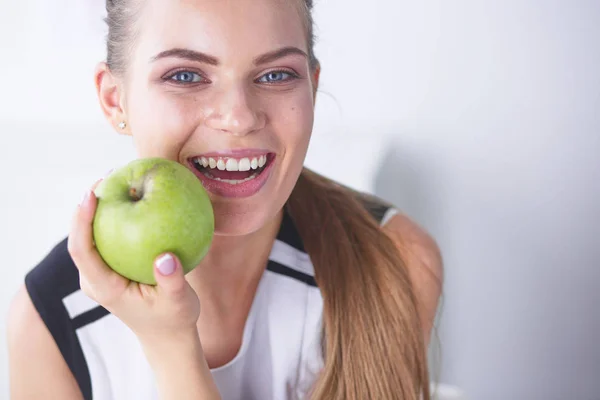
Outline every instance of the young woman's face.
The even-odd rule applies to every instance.
[[[314,94],[318,72],[310,71],[304,21],[299,7],[291,0],[147,0],[143,4],[136,27],[138,34],[134,51],[129,59],[122,98],[125,118],[140,157],[162,157],[178,161],[193,171],[209,192],[215,209],[217,234],[238,235],[255,231],[273,217],[286,201],[302,168],[313,126]]]

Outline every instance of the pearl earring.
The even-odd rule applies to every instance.
[[[121,121],[118,125],[118,127],[121,129],[125,129],[126,125],[126,123],[122,121],[122,123]]]

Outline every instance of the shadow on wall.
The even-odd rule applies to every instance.
[[[442,204],[441,188],[438,186],[440,173],[436,170],[439,166],[425,149],[403,144],[391,138],[383,148],[387,151],[380,159],[380,165],[374,177],[373,191],[375,195],[394,205],[404,214],[417,223],[433,236],[442,249],[443,233]],[[443,301],[441,301],[436,320],[429,351],[430,374],[432,382],[440,382],[445,374],[441,371],[442,361],[441,333],[442,329],[440,318],[442,313]]]
[[[437,239],[441,231],[441,198],[436,192],[436,182],[435,165],[427,161],[428,156],[415,147],[403,146],[397,141],[390,140],[388,145],[383,147],[388,150],[381,158],[380,167],[374,178],[374,194],[395,205],[401,211],[424,228]]]

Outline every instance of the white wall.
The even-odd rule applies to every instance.
[[[324,66],[314,139],[307,164],[354,187],[372,191],[394,201],[434,234],[446,256],[446,287],[440,327],[441,381],[460,385],[473,400],[590,400],[600,398],[600,347],[596,338],[600,333],[600,292],[595,288],[600,280],[600,166],[596,154],[600,149],[600,10],[598,1],[473,0],[400,2],[388,0],[317,0],[318,54]],[[1,313],[25,274],[67,231],[71,213],[84,188],[107,170],[134,157],[130,141],[113,133],[102,121],[91,81],[93,67],[103,56],[102,1],[84,2],[72,0],[0,0],[0,166],[0,239],[4,273],[0,296]],[[4,345],[0,349],[0,398],[8,391]]]

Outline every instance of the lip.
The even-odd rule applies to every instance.
[[[207,158],[210,157],[216,158],[217,157],[228,158],[226,157],[237,158],[248,158],[255,157],[267,154],[273,154],[273,152],[265,149],[229,149],[222,151],[214,151],[206,153],[196,155],[190,158],[190,160],[194,158],[203,157]]]
[[[261,150],[258,152],[250,153],[255,150],[234,151],[236,150],[218,153],[208,153],[193,157],[188,160],[189,169],[196,175],[203,185],[206,190],[218,196],[228,198],[246,198],[254,195],[259,192],[266,183],[270,177],[275,164],[276,154]],[[250,157],[249,153],[253,156],[268,154],[268,162],[261,173],[255,178],[249,181],[233,185],[226,182],[218,181],[207,177],[195,167],[191,159],[199,157]]]

